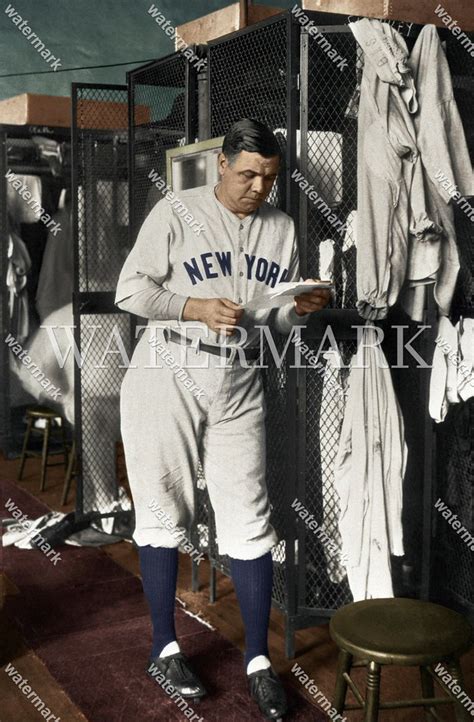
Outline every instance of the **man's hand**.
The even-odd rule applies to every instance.
[[[295,307],[295,311],[298,315],[302,316],[306,314],[321,310],[328,304],[331,297],[331,291],[328,289],[316,289],[311,292],[302,294],[294,297]],[[315,282],[319,282],[320,279],[310,279]]]
[[[226,298],[206,299],[189,298],[185,305],[182,317],[183,321],[197,321],[205,323],[210,329],[218,333],[222,333],[227,336],[231,335],[236,331],[233,327],[237,324],[243,313],[243,308]]]

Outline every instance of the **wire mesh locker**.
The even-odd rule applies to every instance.
[[[446,419],[437,433],[438,441],[439,466],[437,494],[434,500],[437,517],[435,523],[436,537],[435,541],[436,547],[435,569],[436,593],[439,600],[454,605],[474,619],[474,573],[473,564],[474,514],[473,494],[474,484],[474,404],[472,398],[462,404],[456,404],[449,409]],[[456,526],[448,523],[447,519],[458,521]],[[442,514],[448,508],[448,517]]]
[[[0,275],[1,281],[0,304],[0,315],[4,341],[9,334],[17,336],[14,326],[18,324],[18,315],[14,308],[19,297],[12,283],[14,275],[9,277],[11,232],[14,231],[26,248],[30,264],[24,273],[24,291],[27,295],[24,311],[28,319],[26,337],[21,340],[27,349],[40,323],[36,305],[36,292],[48,235],[48,227],[32,211],[21,213],[22,201],[28,209],[25,199],[18,195],[13,203],[9,192],[17,193],[9,185],[6,174],[34,176],[41,181],[41,201],[50,214],[56,213],[61,189],[70,186],[70,129],[58,127],[2,124],[0,130],[0,231],[2,240],[0,251]],[[28,405],[34,404],[36,399],[25,387],[24,380],[13,366],[14,358],[8,345],[4,342],[0,347],[0,367],[2,374],[2,382],[0,386],[0,448],[8,458],[20,455],[25,431],[24,415]],[[57,147],[62,162],[55,160],[54,170],[38,148],[46,138],[50,148]]]
[[[474,563],[473,559],[474,517],[474,397],[464,402],[451,405],[444,423],[437,425],[438,465],[437,490],[433,499],[435,520],[435,556],[434,573],[436,594],[441,601],[454,605],[474,619]],[[451,310],[451,321],[455,324],[474,318],[474,197],[470,196],[455,206],[455,218],[460,267],[456,289]],[[447,56],[453,79],[454,94],[463,124],[472,163],[474,159],[474,60],[465,47],[452,37],[447,40]],[[438,499],[450,509],[462,526],[456,529],[443,518]],[[472,32],[469,37],[473,42],[474,36]],[[470,382],[474,384],[472,373]]]
[[[296,81],[297,71],[296,56],[289,52],[297,41],[296,29],[289,24],[286,15],[282,14],[273,19],[210,43],[208,51],[208,85],[210,130],[212,138],[224,135],[232,123],[244,117],[255,118],[263,122],[274,131],[288,162],[296,147],[289,129],[295,122],[296,103],[292,104],[288,101],[297,92]],[[289,401],[287,390],[287,370],[284,362],[279,368],[269,360],[269,348],[265,349],[264,365],[269,367],[263,373],[267,418],[273,419],[273,428],[267,427],[267,473],[273,480],[268,489],[270,505],[272,509],[271,521],[281,540],[272,553],[274,569],[273,603],[284,610],[287,606],[287,583],[285,559],[294,552],[294,546],[287,546],[287,534],[282,513],[281,497],[287,487],[288,459],[284,452],[283,438],[287,432],[285,420]],[[231,566],[228,557],[219,555],[212,508],[207,502],[210,517],[209,530],[209,557],[212,565],[211,600],[214,598],[216,568],[229,575]],[[268,201],[284,210],[294,200],[294,191],[289,184],[284,164]],[[284,340],[275,338],[278,352],[283,353]]]
[[[325,267],[324,251],[331,243],[334,255],[333,268],[337,308],[356,308],[356,262],[355,211],[357,204],[357,82],[360,72],[361,52],[347,26],[322,27],[324,42],[313,39],[303,30],[301,37],[301,149],[300,170],[304,179],[313,184],[318,197],[302,194],[300,206],[300,236],[307,239],[302,251],[306,275],[316,277]],[[328,46],[347,63],[343,73],[328,55]]]
[[[296,13],[288,12],[208,44],[210,129],[212,136],[224,135],[234,120],[251,116],[267,124],[279,138],[286,153],[286,163],[270,201],[292,215],[299,231],[301,270],[303,277],[323,278],[329,268],[332,273],[336,292],[335,307],[313,316],[303,337],[312,350],[320,349],[321,375],[306,369],[291,369],[292,353],[280,369],[271,364],[263,371],[267,406],[267,482],[273,509],[272,518],[281,540],[273,553],[275,580],[272,600],[286,615],[286,652],[293,656],[293,631],[326,620],[339,606],[353,599],[338,559],[329,557],[318,537],[299,521],[291,503],[301,502],[338,546],[338,499],[331,476],[331,465],[338,443],[341,421],[340,399],[330,396],[325,380],[334,373],[320,347],[328,323],[332,326],[342,359],[346,365],[357,348],[357,328],[365,323],[356,312],[357,113],[362,66],[361,51],[347,24],[347,16],[304,11],[320,32],[313,38],[300,23]],[[402,593],[427,597],[430,593],[430,554],[433,432],[427,412],[428,371],[417,369],[413,357],[402,372],[392,371],[393,382],[404,413],[411,425],[409,469],[406,485],[407,506],[416,510],[405,519],[408,530],[410,562],[415,568],[416,578],[409,583],[397,577],[401,570],[393,568],[394,584]],[[409,332],[416,332],[407,315],[395,307],[384,326],[404,324]],[[211,535],[209,545],[212,564],[228,574],[228,560],[219,556],[215,538]],[[422,26],[400,23],[397,27],[411,49]],[[419,353],[427,359],[434,343],[429,331],[420,343]],[[396,347],[396,334],[387,333],[382,348],[389,357]],[[435,309],[428,299],[424,322],[432,325]],[[342,388],[346,382],[347,370],[341,370],[339,382]],[[417,389],[410,400],[406,388]],[[325,406],[333,409],[333,415],[324,412]],[[419,394],[419,404],[413,409],[414,400]]]
[[[79,466],[78,471],[76,513],[78,517],[102,518],[122,515],[127,505],[120,493],[116,475],[116,444],[119,439],[119,395],[121,383],[130,358],[131,346],[130,316],[119,311],[114,305],[115,291],[119,274],[129,249],[128,154],[128,108],[126,87],[112,85],[72,84],[73,115],[72,135],[73,145],[73,166],[72,183],[75,250],[74,335],[79,354],[75,364],[75,433]]]
[[[315,193],[300,193],[299,224],[303,274],[307,277],[323,277],[329,268],[335,285],[336,308],[327,310],[309,325],[308,336],[312,344],[320,344],[317,329],[329,324],[334,332],[343,364],[347,365],[357,349],[358,330],[365,322],[356,312],[357,286],[356,246],[358,153],[358,106],[363,64],[362,52],[342,15],[328,23],[317,13],[307,13],[317,26],[320,34],[312,39],[304,28],[301,35],[301,144],[299,172]],[[405,340],[416,335],[418,326],[396,305],[389,310],[386,320],[375,323],[383,333],[382,349],[391,365],[391,377],[405,423],[405,434],[409,452],[404,484],[404,512],[405,556],[400,561],[392,557],[392,577],[395,594],[429,596],[429,550],[431,467],[425,460],[431,458],[432,434],[427,412],[429,371],[418,368],[414,355],[404,359],[405,368],[397,369],[398,328],[406,328]],[[338,531],[339,501],[333,483],[332,468],[338,446],[344,407],[326,388],[326,380],[334,374],[323,354],[319,360],[326,366],[322,382],[311,370],[302,374],[298,389],[299,405],[298,418],[305,432],[300,446],[301,490],[316,518],[339,548],[341,544]],[[303,625],[316,618],[326,618],[352,597],[342,566],[335,555],[332,560],[305,528],[298,543],[304,563],[299,569],[298,601]],[[415,344],[422,359],[428,358],[433,339],[432,328]],[[416,37],[415,27],[401,24],[398,29],[411,49]],[[428,302],[424,323],[431,324],[434,312],[433,305]],[[338,382],[343,389],[348,372],[342,368]],[[405,568],[410,570],[410,577],[403,572]]]
[[[197,107],[196,74],[182,53],[178,52],[157,61],[152,62],[128,73],[128,83],[130,102],[130,158],[131,180],[131,239],[133,243],[146,216],[151,209],[164,195],[154,186],[159,177],[166,181],[166,151],[181,145],[192,142],[196,139]]]
[[[10,452],[12,444],[10,397],[10,364],[9,351],[4,343],[2,343],[0,353],[0,370],[2,381],[0,388],[0,447],[5,454]],[[0,280],[2,287],[0,312],[1,316],[2,340],[6,338],[9,330],[10,320],[9,307],[7,293],[8,250],[6,244],[2,244],[2,249],[0,255]],[[0,138],[0,177],[2,181],[3,188],[0,194],[0,236],[6,240],[8,231],[7,224],[7,201],[4,181],[7,165],[7,134],[2,132]]]
[[[310,55],[308,43],[301,40],[301,27],[288,12],[257,25],[209,44],[209,94],[211,131],[213,136],[224,135],[233,122],[243,117],[253,117],[265,123],[275,133],[285,153],[285,163],[269,201],[292,215],[300,231],[301,266],[304,277],[319,275],[319,258],[316,240],[332,229],[326,218],[335,214],[342,226],[354,203],[354,182],[349,180],[354,168],[354,151],[341,140],[344,123],[352,132],[354,121],[345,121],[344,113],[354,89],[346,84],[343,97],[339,100],[338,91],[343,81],[329,73],[331,63],[320,49]],[[273,551],[274,573],[273,604],[285,612],[287,619],[287,653],[292,656],[292,639],[294,630],[309,623],[307,615],[321,616],[350,599],[346,586],[330,582],[317,560],[322,548],[317,535],[309,537],[291,506],[295,499],[304,504],[319,522],[323,522],[322,499],[311,498],[305,491],[302,444],[307,444],[315,458],[307,461],[307,475],[321,492],[321,482],[319,442],[312,434],[318,431],[316,405],[321,399],[323,384],[321,376],[308,373],[308,392],[302,392],[302,371],[297,381],[290,351],[282,365],[272,362],[267,349],[263,373],[265,391],[267,430],[267,481],[272,513],[272,522],[281,541]],[[298,180],[309,178],[320,193],[325,204],[321,209],[310,208],[299,200]],[[309,64],[312,72],[321,56],[325,60],[317,75],[325,80],[318,93],[308,86]],[[215,538],[210,537],[211,564],[229,574],[228,560],[219,556]],[[323,452],[335,444],[335,429],[328,429],[322,436]],[[355,45],[351,39],[338,35],[334,42],[339,48],[346,43],[355,59]],[[320,101],[333,81],[335,87],[322,106]],[[347,176],[352,195],[344,190],[343,171]],[[306,422],[298,412],[302,403],[306,409]],[[350,292],[354,284],[352,267],[349,274]],[[281,338],[278,347],[281,354],[285,344]]]

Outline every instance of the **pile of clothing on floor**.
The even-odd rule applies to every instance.
[[[135,523],[131,502],[124,489],[120,487],[119,498],[109,511],[115,515],[102,518],[76,520],[75,511],[67,514],[55,511],[51,511],[34,520],[25,520],[22,514],[13,512],[13,518],[2,519],[2,527],[4,531],[2,538],[3,547],[14,545],[21,549],[38,549],[43,544],[47,543],[53,548],[62,544],[74,546],[85,546],[96,547],[119,542],[123,540],[132,542],[132,536]]]

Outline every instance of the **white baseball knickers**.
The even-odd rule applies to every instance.
[[[174,531],[182,529],[188,531],[194,517],[194,498],[198,464],[201,458],[210,499],[214,510],[219,552],[238,559],[255,559],[266,553],[279,541],[269,520],[270,514],[265,477],[265,412],[262,382],[259,370],[251,363],[247,369],[237,359],[225,368],[221,357],[188,349],[184,372],[179,373],[164,361],[168,351],[178,364],[185,347],[164,341],[162,333],[157,335],[163,346],[157,348],[156,367],[146,368],[150,363],[149,333],[145,333],[138,343],[121,388],[121,426],[129,481],[135,507],[136,525],[133,537],[138,546],[178,547],[180,538]],[[169,516],[175,528],[170,532],[156,515],[156,503]],[[184,384],[186,374],[196,386],[189,388]],[[191,364],[208,368],[189,368]]]

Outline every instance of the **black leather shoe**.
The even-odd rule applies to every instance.
[[[258,705],[262,714],[269,720],[276,720],[281,718],[287,713],[288,709],[286,695],[280,680],[270,667],[250,674],[248,677],[251,697]]]
[[[186,657],[181,652],[164,657],[157,657],[150,659],[147,674],[154,679],[161,685],[164,681],[161,675],[166,679],[183,698],[192,698],[197,701],[208,693],[202,683],[192,669]]]

